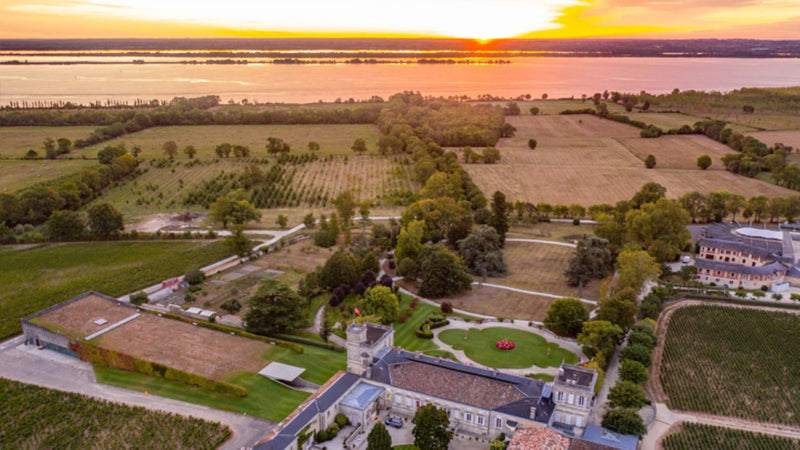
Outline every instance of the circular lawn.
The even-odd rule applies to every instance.
[[[574,353],[562,348],[556,344],[547,342],[543,337],[523,330],[499,327],[482,329],[471,328],[467,332],[467,339],[465,340],[465,329],[451,329],[442,331],[439,335],[440,339],[457,350],[463,350],[468,358],[478,363],[489,367],[500,368],[527,368],[535,365],[539,367],[558,367],[563,361],[572,364],[577,363],[577,357]],[[503,339],[507,339],[515,343],[515,348],[510,350],[504,350],[497,348],[497,342]]]

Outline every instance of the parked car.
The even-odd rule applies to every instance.
[[[387,417],[384,421],[385,425],[392,426],[397,428],[401,428],[403,425],[403,420],[397,417]]]

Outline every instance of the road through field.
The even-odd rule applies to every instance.
[[[23,336],[19,336],[0,345],[0,377],[57,390],[78,393],[109,401],[189,416],[222,423],[230,427],[234,434],[219,448],[226,449],[239,449],[243,447],[250,447],[267,434],[275,424],[266,420],[156,396],[97,383],[95,379],[91,364],[79,360],[50,350],[39,350],[32,346],[25,346]]]

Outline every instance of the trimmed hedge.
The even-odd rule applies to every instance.
[[[425,339],[433,339],[433,334],[431,330],[437,328],[447,325],[450,323],[444,316],[437,314],[431,314],[420,326],[416,328],[414,332],[416,336]]]
[[[285,334],[274,334],[269,336],[274,336],[282,340],[296,343],[318,347],[338,352],[344,352],[347,350],[343,346],[333,343],[328,342],[328,343],[316,341],[311,339],[305,338],[298,336],[289,335]]]
[[[69,348],[78,354],[80,359],[91,363],[162,378],[208,389],[213,392],[243,397],[248,395],[247,389],[230,383],[217,381],[184,371],[176,369],[157,363],[144,360],[112,350],[94,346],[87,343],[70,343]]]

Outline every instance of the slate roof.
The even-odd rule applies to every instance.
[[[546,423],[555,405],[544,394],[546,384],[542,381],[507,374],[493,370],[484,369],[448,360],[405,351],[401,349],[394,349],[372,365],[369,378],[375,381],[431,396],[472,406],[496,411],[528,419],[532,405],[537,408],[536,421]]]
[[[581,388],[587,390],[591,390],[596,373],[592,370],[586,369],[582,367],[573,365],[562,365],[561,369],[555,380],[558,384],[571,387]]]
[[[747,275],[772,275],[778,272],[785,272],[789,269],[779,262],[774,262],[760,266],[747,266],[742,264],[712,260],[701,258],[695,259],[695,266],[699,269],[709,269]]]
[[[780,251],[772,249],[750,245],[739,240],[730,240],[720,239],[704,238],[699,240],[698,244],[702,247],[716,248],[725,250],[738,251],[768,260],[777,260],[780,256]]]
[[[274,428],[267,436],[254,446],[254,450],[283,450],[289,446],[304,427],[317,417],[317,414],[327,409],[331,406],[361,378],[353,373],[340,372],[335,375],[314,394],[285,419]]]
[[[610,448],[622,450],[636,450],[638,443],[638,437],[633,435],[627,435],[613,432],[604,428],[594,425],[587,425],[581,440],[596,444],[594,447],[580,447],[588,449],[599,449]],[[569,450],[573,450],[571,446]]]

